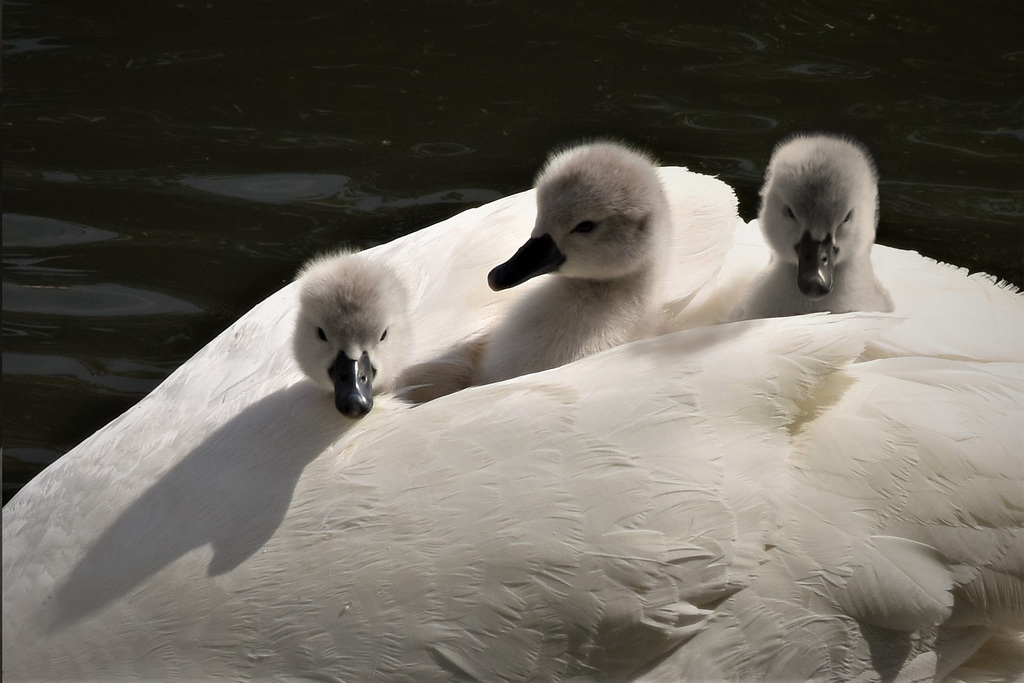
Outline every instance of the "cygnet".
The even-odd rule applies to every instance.
[[[485,384],[562,365],[603,350],[646,336],[653,328],[654,294],[671,234],[668,204],[653,159],[641,152],[609,141],[579,145],[553,154],[537,178],[537,215],[531,238],[509,259],[488,274],[488,283],[494,291],[510,288],[548,272],[554,275],[517,303],[490,335],[478,369],[478,382]]]
[[[315,258],[303,267],[297,276],[299,307],[293,341],[294,355],[300,367],[316,384],[333,393],[336,409],[348,418],[360,419],[371,410],[375,394],[390,391],[406,361],[410,340],[408,295],[399,277],[388,265],[356,253],[341,252]]]
[[[893,311],[893,303],[886,289],[876,277],[871,262],[871,249],[875,239],[878,217],[878,176],[872,157],[863,144],[846,137],[829,134],[798,134],[780,141],[772,154],[761,191],[762,201],[758,219],[761,230],[772,253],[770,263],[754,280],[747,294],[731,316],[735,319],[784,316],[814,312]]]

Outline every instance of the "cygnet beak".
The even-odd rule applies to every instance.
[[[812,300],[820,299],[831,291],[833,283],[834,257],[836,250],[834,246],[831,234],[826,235],[824,240],[815,240],[811,237],[810,232],[805,232],[799,243],[795,247],[798,257],[798,268],[797,283],[801,292]]]
[[[488,284],[492,290],[499,291],[516,286],[534,277],[556,270],[565,261],[565,257],[550,236],[546,234],[539,237],[532,237],[507,261],[491,270],[488,276]]]
[[[350,358],[342,351],[328,371],[334,384],[335,406],[340,413],[351,419],[361,419],[373,408],[373,391],[372,387],[373,371],[368,355],[365,351],[356,361]]]

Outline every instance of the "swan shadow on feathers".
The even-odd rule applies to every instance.
[[[259,399],[215,430],[177,464],[164,473],[111,524],[76,565],[56,593],[57,609],[49,629],[58,629],[97,612],[127,594],[185,554],[208,545],[213,549],[206,573],[210,578],[229,572],[255,554],[277,530],[291,504],[294,488],[306,466],[350,429],[354,422],[339,418],[312,382],[301,381]],[[140,556],[137,549],[145,547],[148,553]],[[167,523],[173,520],[184,520],[183,524]]]

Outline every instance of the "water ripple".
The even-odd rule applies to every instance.
[[[11,377],[24,376],[70,377],[99,391],[102,395],[133,396],[146,393],[156,386],[167,374],[163,368],[148,364],[114,359],[109,360],[92,358],[85,360],[61,355],[14,352],[4,354],[4,374]]]
[[[118,238],[118,233],[78,223],[45,217],[20,214],[4,214],[2,244],[5,249],[11,247],[22,247],[45,248],[104,241]]]
[[[62,40],[57,36],[38,36],[40,37],[16,38],[8,38],[3,41],[4,50],[4,55],[7,56],[66,48],[70,46],[60,43],[46,42]]]
[[[773,118],[735,112],[707,111],[687,114],[683,116],[685,126],[699,130],[721,132],[751,132],[768,131],[778,127],[779,122]]]
[[[431,143],[423,143],[417,144],[412,147],[412,151],[418,156],[433,157],[443,157],[464,155],[474,153],[474,149],[463,144],[450,142],[433,142]]]
[[[834,63],[819,63],[809,62],[789,66],[785,70],[792,73],[804,76],[821,77],[832,79],[845,79],[856,80],[870,78],[876,74],[877,69],[862,65],[858,65]]]
[[[181,184],[191,189],[207,193],[255,202],[276,204],[320,200],[345,196],[351,183],[351,179],[345,175],[297,173],[200,176],[187,176],[179,180]]]
[[[223,58],[226,54],[221,51],[209,49],[195,49],[164,52],[154,55],[147,55],[128,59],[123,68],[131,70],[140,70],[194,63],[208,61]]]
[[[5,313],[23,313],[77,317],[114,317],[177,314],[197,314],[201,312],[201,308],[187,301],[167,294],[111,283],[90,285],[53,286],[27,285],[4,281],[2,290]]]

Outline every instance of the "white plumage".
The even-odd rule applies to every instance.
[[[1010,680],[1020,676],[1024,606],[1024,397],[1024,313],[1020,295],[912,254],[875,247],[874,267],[893,295],[895,314],[816,315],[704,326],[729,313],[768,256],[755,226],[739,225],[731,192],[717,181],[675,169],[661,169],[676,229],[664,285],[666,335],[618,347],[553,370],[457,393],[412,409],[386,395],[363,421],[340,418],[327,395],[302,376],[290,354],[296,288],[287,288],[250,311],[137,405],[30,482],[3,511],[3,663],[5,680],[74,678],[117,679],[517,680],[933,680]],[[483,279],[533,225],[534,196],[523,192],[369,252],[393,265],[410,290],[415,363],[487,328],[519,293],[490,293]]]

